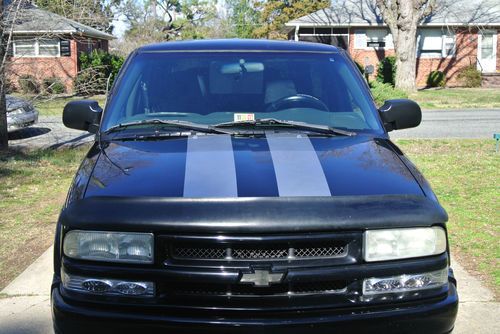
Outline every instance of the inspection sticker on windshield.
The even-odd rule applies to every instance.
[[[234,122],[239,122],[254,121],[255,119],[255,115],[252,113],[234,113]]]

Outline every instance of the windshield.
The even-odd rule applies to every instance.
[[[101,126],[104,131],[119,124],[155,119],[168,121],[175,120],[211,125],[230,122],[248,121],[271,118],[281,120],[304,122],[355,131],[381,131],[370,96],[355,73],[355,69],[340,54],[260,52],[186,52],[140,53],[135,56],[114,89]]]

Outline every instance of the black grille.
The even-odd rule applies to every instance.
[[[175,247],[173,254],[175,258],[184,259],[225,259],[226,250],[223,248],[210,248],[188,247]]]
[[[269,247],[256,245],[219,247],[206,246],[206,247],[194,244],[173,244],[167,253],[168,257],[183,260],[232,260],[241,261],[264,260],[282,260],[305,259],[312,259],[335,258],[347,256],[347,243],[339,243],[320,246],[311,246],[299,245],[295,248],[288,245]]]
[[[346,246],[332,246],[330,247],[314,247],[296,248],[294,253],[295,257],[302,258],[320,258],[339,257],[345,255],[346,251]]]
[[[253,296],[288,295],[292,294],[297,295],[325,293],[341,293],[345,291],[348,283],[347,281],[340,280],[336,281],[326,281],[284,284],[277,284],[266,287],[256,287],[250,284],[230,284],[226,285],[220,284],[190,284],[169,286],[167,290],[170,294],[181,295],[221,296],[222,295]]]
[[[269,248],[270,249],[260,248],[236,248],[232,250],[232,258],[235,259],[247,260],[268,259],[286,259],[288,256],[288,249],[280,248],[275,249]]]

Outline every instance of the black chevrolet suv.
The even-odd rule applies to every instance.
[[[110,91],[104,111],[94,100],[72,101],[64,108],[63,121],[67,127],[95,132],[95,141],[76,174],[57,226],[51,299],[54,325],[56,333],[153,333],[447,333],[453,329],[458,305],[456,283],[451,270],[446,228],[447,215],[422,175],[389,138],[388,131],[417,126],[422,119],[419,106],[410,100],[390,100],[377,110],[367,84],[348,55],[340,49],[320,44],[267,41],[220,40],[164,43],[141,47],[129,56]]]

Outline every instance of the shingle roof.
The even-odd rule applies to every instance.
[[[103,32],[89,26],[77,22],[59,15],[34,6],[27,6],[21,9],[17,14],[14,25],[13,34],[77,34],[83,36],[109,40],[114,39],[113,35]]]
[[[313,13],[288,22],[286,26],[352,26],[383,25],[384,23],[380,12],[375,4],[375,0],[334,0],[331,8],[323,9]],[[438,0],[438,7],[435,14],[425,19],[422,25],[461,25],[465,26],[474,25],[483,25],[500,26],[500,1],[496,0]]]

